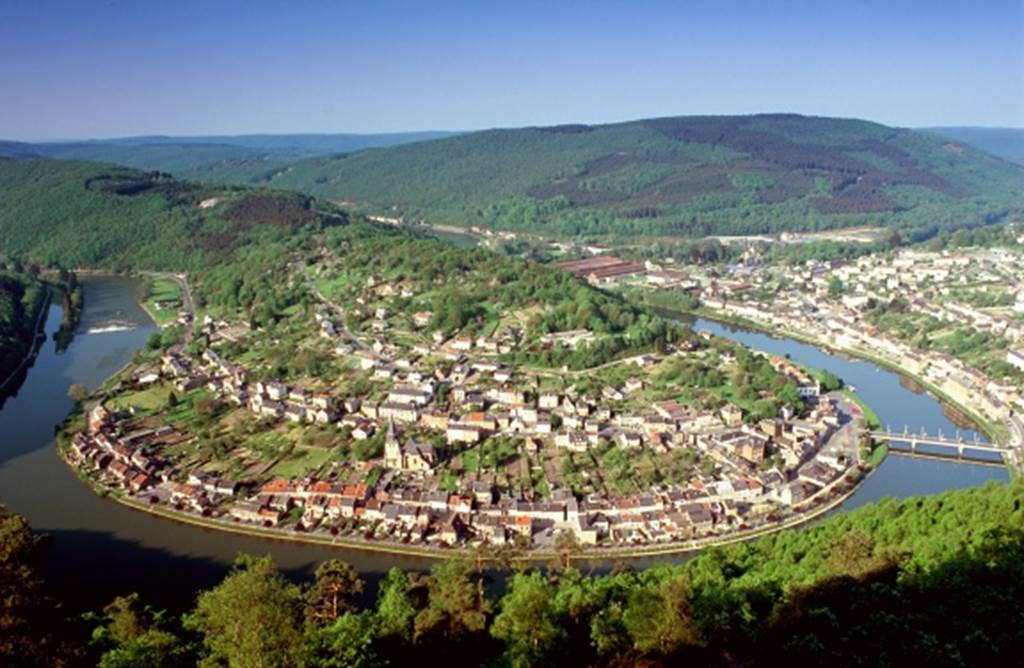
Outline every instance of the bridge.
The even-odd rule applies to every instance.
[[[974,463],[1003,465],[1009,463],[1007,456],[1011,450],[990,443],[982,442],[976,438],[972,443],[960,438],[952,439],[944,437],[941,433],[936,437],[923,432],[915,434],[905,430],[903,433],[886,430],[884,431],[871,431],[870,436],[876,440],[885,441],[895,444],[902,443],[909,446],[909,451],[901,449],[893,448],[892,453],[932,459],[955,459],[968,461]],[[948,448],[956,451],[955,455],[938,452],[919,450],[920,445]],[[967,455],[993,452],[1001,457],[997,462],[991,458],[971,457]]]

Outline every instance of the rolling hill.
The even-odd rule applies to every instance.
[[[921,129],[964,143],[991,154],[1019,164],[1024,164],[1024,128],[963,127],[934,127]]]
[[[695,236],[827,229],[866,224],[892,225],[922,237],[941,229],[996,222],[1020,211],[1024,200],[1024,168],[961,143],[924,132],[894,128],[864,121],[777,114],[773,115],[662,118],[606,125],[574,125],[481,131],[424,142],[290,161],[250,163],[229,160],[206,173],[205,178],[297,190],[376,212],[392,211],[414,219],[562,235],[594,234]]]
[[[182,178],[200,178],[208,169],[221,167],[226,163],[257,164],[270,160],[288,160],[375,147],[384,147],[450,136],[454,133],[440,131],[375,134],[305,134],[217,135],[186,137],[164,136],[144,136],[99,140],[35,143],[0,141],[0,156],[17,157],[39,157],[112,163],[140,169],[170,172]]]
[[[0,159],[0,253],[10,256],[19,256],[51,265],[125,270],[135,268],[178,271],[203,268],[230,255],[235,248],[261,232],[278,231],[283,235],[311,224],[334,222],[331,215],[315,211],[310,197],[304,195],[180,181],[160,172],[145,172],[107,164],[46,159]]]

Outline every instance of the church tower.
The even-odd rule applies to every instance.
[[[397,469],[402,469],[402,456],[401,447],[395,434],[393,419],[389,419],[388,428],[385,439],[384,448],[384,468]]]

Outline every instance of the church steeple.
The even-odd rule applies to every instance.
[[[387,468],[398,469],[402,469],[402,458],[401,447],[395,433],[393,418],[389,418],[388,427],[386,434],[384,446],[384,466]]]

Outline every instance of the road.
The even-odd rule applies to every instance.
[[[334,314],[338,321],[338,325],[337,330],[340,338],[348,342],[356,348],[365,352],[372,352],[371,348],[352,333],[347,327],[344,309],[325,297],[316,286],[308,272],[307,268],[300,258],[295,258],[295,263],[302,275],[309,291],[324,305]]]
[[[189,283],[186,274],[177,274],[173,277],[179,284],[183,307],[190,316],[190,322],[194,325],[196,319],[196,315],[192,296]],[[185,327],[185,341],[189,342],[193,335],[193,327]]]
[[[833,392],[826,395],[835,402],[839,410],[840,427],[838,431],[832,435],[826,445],[830,447],[835,447],[843,451],[850,462],[858,462],[860,458],[860,438],[862,431],[854,417],[860,415],[860,410],[854,402],[840,392]]]

